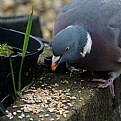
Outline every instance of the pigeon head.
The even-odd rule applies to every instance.
[[[89,54],[91,50],[92,42],[91,37],[89,33],[86,28],[83,27],[78,25],[71,25],[57,33],[53,39],[51,44],[53,53],[52,61],[52,65],[51,66],[53,71],[54,71],[60,62],[65,62],[71,64],[75,63],[81,58],[83,58],[87,55],[85,54]]]

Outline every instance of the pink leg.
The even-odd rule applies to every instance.
[[[104,88],[109,87],[110,91],[111,94],[114,99],[115,97],[114,87],[113,83],[114,79],[118,78],[120,76],[121,72],[121,70],[117,70],[119,71],[111,72],[109,73],[110,77],[108,80],[99,79],[95,79],[92,81],[96,81],[101,82],[101,85],[100,83],[98,87],[100,88]]]
[[[107,88],[109,85],[110,92],[113,98],[115,97],[114,86],[113,84],[113,80],[107,79],[109,80],[99,79],[93,79],[93,81],[97,81],[102,83],[100,84],[99,84],[98,88]]]
[[[111,85],[109,85],[110,92],[113,98],[115,97],[115,94],[113,82]]]

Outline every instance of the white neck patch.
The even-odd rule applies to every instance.
[[[85,54],[90,54],[92,45],[92,40],[90,35],[87,31],[87,41],[85,46],[84,47],[83,52],[79,53],[81,54],[83,58],[87,55]]]
[[[70,25],[65,28],[70,28],[74,26],[72,25]]]

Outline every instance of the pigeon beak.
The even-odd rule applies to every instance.
[[[53,56],[52,59],[52,60],[51,68],[54,72],[60,62],[61,56]]]

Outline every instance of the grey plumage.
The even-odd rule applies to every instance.
[[[120,75],[121,71],[121,0],[73,0],[65,6],[60,12],[57,17],[54,28],[53,35],[54,36],[51,44],[52,46],[53,54],[54,54],[52,62],[55,66],[54,70],[60,62],[64,61],[69,64],[76,67],[83,69],[94,71],[109,71],[111,76],[110,77],[104,84],[100,85],[101,88],[109,86],[112,90],[112,94],[114,97],[113,80],[116,78]],[[57,57],[58,55],[58,59],[54,59]]]

